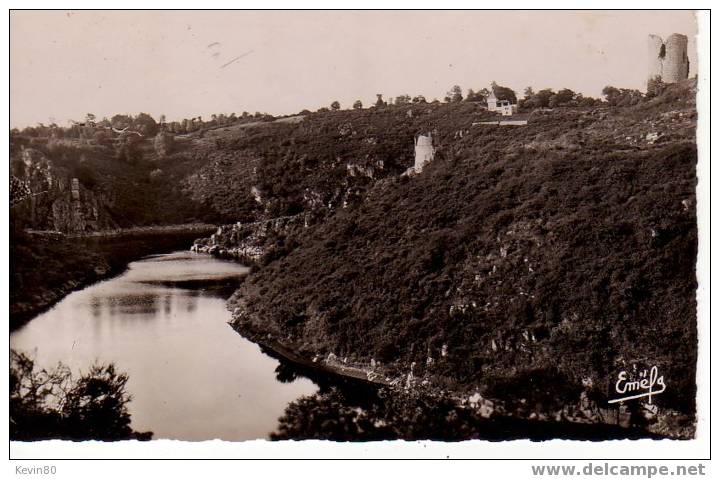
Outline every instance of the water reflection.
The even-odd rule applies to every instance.
[[[523,418],[507,417],[484,418],[471,408],[459,406],[454,398],[447,395],[413,391],[393,391],[388,388],[351,378],[342,378],[319,373],[306,367],[282,361],[275,369],[276,379],[281,382],[291,382],[300,377],[309,377],[320,387],[316,393],[298,398],[289,404],[280,418],[278,428],[270,437],[276,440],[320,439],[342,441],[409,440],[426,440],[457,441],[475,439],[498,441],[517,439],[546,440],[558,438],[599,441],[611,439],[642,438],[660,438],[640,428],[628,428],[605,424],[584,424],[567,422],[529,421]],[[266,350],[267,355],[275,355],[272,351]]]
[[[487,419],[478,415],[470,408],[458,406],[452,398],[443,396],[428,396],[411,392],[396,393],[383,388],[355,383],[325,385],[317,393],[297,399],[288,406],[279,421],[279,428],[270,437],[276,440],[287,440],[318,439],[340,441],[403,440],[427,440],[458,441],[474,439],[497,441],[524,439],[539,441],[561,438],[567,439],[601,441],[615,439],[662,438],[643,429],[604,424],[585,424],[566,421],[536,421],[506,416]]]
[[[11,335],[11,348],[23,351],[37,350],[36,360],[39,365],[51,367],[61,360],[75,371],[86,371],[96,360],[105,363],[113,362],[129,375],[128,390],[134,400],[129,404],[133,429],[152,430],[156,439],[206,440],[210,439],[239,440],[265,438],[278,427],[278,420],[290,402],[302,396],[313,393],[318,389],[309,379],[291,374],[279,374],[279,362],[263,353],[258,346],[244,339],[228,326],[230,315],[224,303],[248,269],[238,264],[183,252],[149,257],[131,264],[125,274],[74,293]]]
[[[275,370],[276,379],[282,383],[291,383],[301,376],[296,367],[294,367],[290,364],[285,361],[281,360]]]
[[[90,304],[92,315],[96,318],[101,317],[102,313],[102,307],[101,298],[97,297],[93,297]]]
[[[172,301],[172,296],[168,294],[166,295],[165,295],[163,299],[164,311],[165,316],[166,316],[170,315],[171,311]]]
[[[143,293],[129,296],[111,296],[105,298],[105,302],[109,305],[108,310],[111,316],[117,316],[124,318],[139,315],[143,315],[148,319],[154,319],[158,311],[158,301],[159,297],[157,293]]]
[[[190,296],[188,297],[186,297],[185,305],[185,309],[188,313],[192,313],[197,310],[197,301],[196,301]]]

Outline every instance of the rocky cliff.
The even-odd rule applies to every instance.
[[[17,217],[21,217],[26,228],[37,230],[46,230],[72,234],[78,234],[112,228],[117,226],[108,213],[107,208],[108,201],[106,197],[90,190],[83,185],[78,178],[73,178],[68,171],[54,166],[41,151],[27,147],[20,150],[20,162],[15,162],[15,180],[23,185],[26,194],[14,204]]]

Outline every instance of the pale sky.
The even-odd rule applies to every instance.
[[[644,90],[647,73],[647,34],[654,33],[664,37],[676,32],[689,36],[690,76],[697,72],[695,15],[689,11],[502,11],[313,11],[309,12],[205,11],[12,11],[10,22],[11,125],[20,127],[53,121],[66,126],[69,119],[82,119],[88,111],[100,118],[118,113],[166,115],[168,121],[215,113],[267,112],[273,114],[290,114],[306,108],[313,110],[337,100],[347,109],[357,98],[367,106],[373,103],[378,92],[387,99],[404,93],[442,99],[453,84],[476,90],[488,86],[494,80],[521,93],[526,86],[557,89],[566,87],[598,98],[604,85]]]

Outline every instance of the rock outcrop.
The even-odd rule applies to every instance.
[[[106,210],[107,199],[85,187],[79,179],[72,177],[65,169],[54,167],[41,151],[31,148],[23,148],[21,154],[23,171],[14,176],[15,182],[22,185],[21,189],[24,193],[18,197],[14,205],[27,228],[38,230],[48,230],[71,234],[79,234],[117,227]]]
[[[248,265],[259,264],[267,254],[275,253],[288,246],[284,244],[284,238],[292,229],[303,228],[307,224],[305,215],[294,215],[242,224],[241,222],[233,224],[220,226],[215,233],[209,237],[196,240],[191,248],[193,252],[210,254],[215,256],[234,259]]]

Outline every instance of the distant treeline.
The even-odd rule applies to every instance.
[[[185,134],[241,122],[260,121],[273,121],[276,117],[267,113],[244,111],[240,114],[232,113],[211,114],[210,120],[203,120],[202,116],[187,118],[177,121],[167,121],[165,115],[160,115],[157,121],[148,113],[140,113],[135,116],[124,114],[117,114],[109,118],[97,119],[96,115],[88,113],[83,121],[70,121],[70,126],[63,127],[54,122],[47,125],[39,123],[35,126],[29,126],[21,130],[16,128],[11,130],[11,135],[16,134],[33,137],[76,138],[92,139],[101,142],[118,135],[127,134],[137,134],[143,136],[153,136],[162,131],[177,134]],[[645,94],[638,90],[606,86],[602,91],[604,100],[585,96],[568,88],[563,88],[557,91],[547,88],[536,91],[531,85],[524,89],[524,97],[519,99],[517,93],[511,88],[492,82],[490,88],[468,89],[464,96],[462,86],[453,85],[442,100],[446,103],[465,102],[485,103],[491,92],[500,100],[507,100],[526,111],[539,108],[596,106],[605,103],[611,106],[631,106],[639,103],[644,98],[652,98],[662,93],[667,86],[659,79],[653,79],[648,84],[648,92]],[[401,94],[386,101],[380,92],[371,107],[381,107],[428,103],[441,103],[437,98],[429,101],[422,95]],[[327,107],[321,107],[316,111],[323,112],[342,109],[340,102],[335,100]],[[352,104],[352,109],[363,109],[363,102],[359,99]],[[299,114],[311,114],[310,110],[304,109]]]
[[[591,107],[603,104],[611,106],[629,106],[636,105],[645,98],[653,98],[665,91],[666,85],[659,78],[649,81],[647,94],[635,89],[628,89],[606,86],[602,91],[603,99],[594,98],[585,96],[568,88],[563,88],[557,91],[547,88],[537,91],[531,86],[524,88],[524,98],[519,98],[516,92],[511,88],[492,82],[490,88],[483,88],[476,90],[469,88],[463,96],[463,88],[459,85],[455,85],[450,88],[443,99],[444,103],[468,102],[486,104],[491,92],[499,100],[506,100],[513,104],[517,104],[521,111],[528,111],[538,108],[573,107]],[[382,94],[378,93],[372,107],[404,106],[405,105],[431,103],[435,104],[442,103],[439,99],[435,98],[429,102],[424,95],[412,96],[406,93],[384,100]],[[325,107],[320,108],[318,112],[341,109],[341,104],[337,101],[333,101],[329,109]],[[358,99],[352,105],[352,109],[363,109],[363,102]],[[311,113],[305,109],[302,113]]]
[[[54,122],[46,125],[42,123],[22,129],[15,128],[10,131],[11,135],[20,135],[32,137],[48,137],[59,138],[92,139],[101,143],[111,138],[126,135],[132,135],[144,137],[153,136],[162,131],[178,134],[185,134],[216,127],[229,125],[241,122],[274,120],[273,116],[266,113],[257,112],[253,114],[246,111],[241,114],[212,114],[210,120],[203,120],[202,116],[188,118],[178,121],[167,122],[164,114],[160,116],[157,121],[150,115],[146,113],[140,113],[134,116],[125,114],[117,114],[109,118],[98,120],[94,114],[88,113],[82,121],[70,121],[70,126],[64,127]]]

